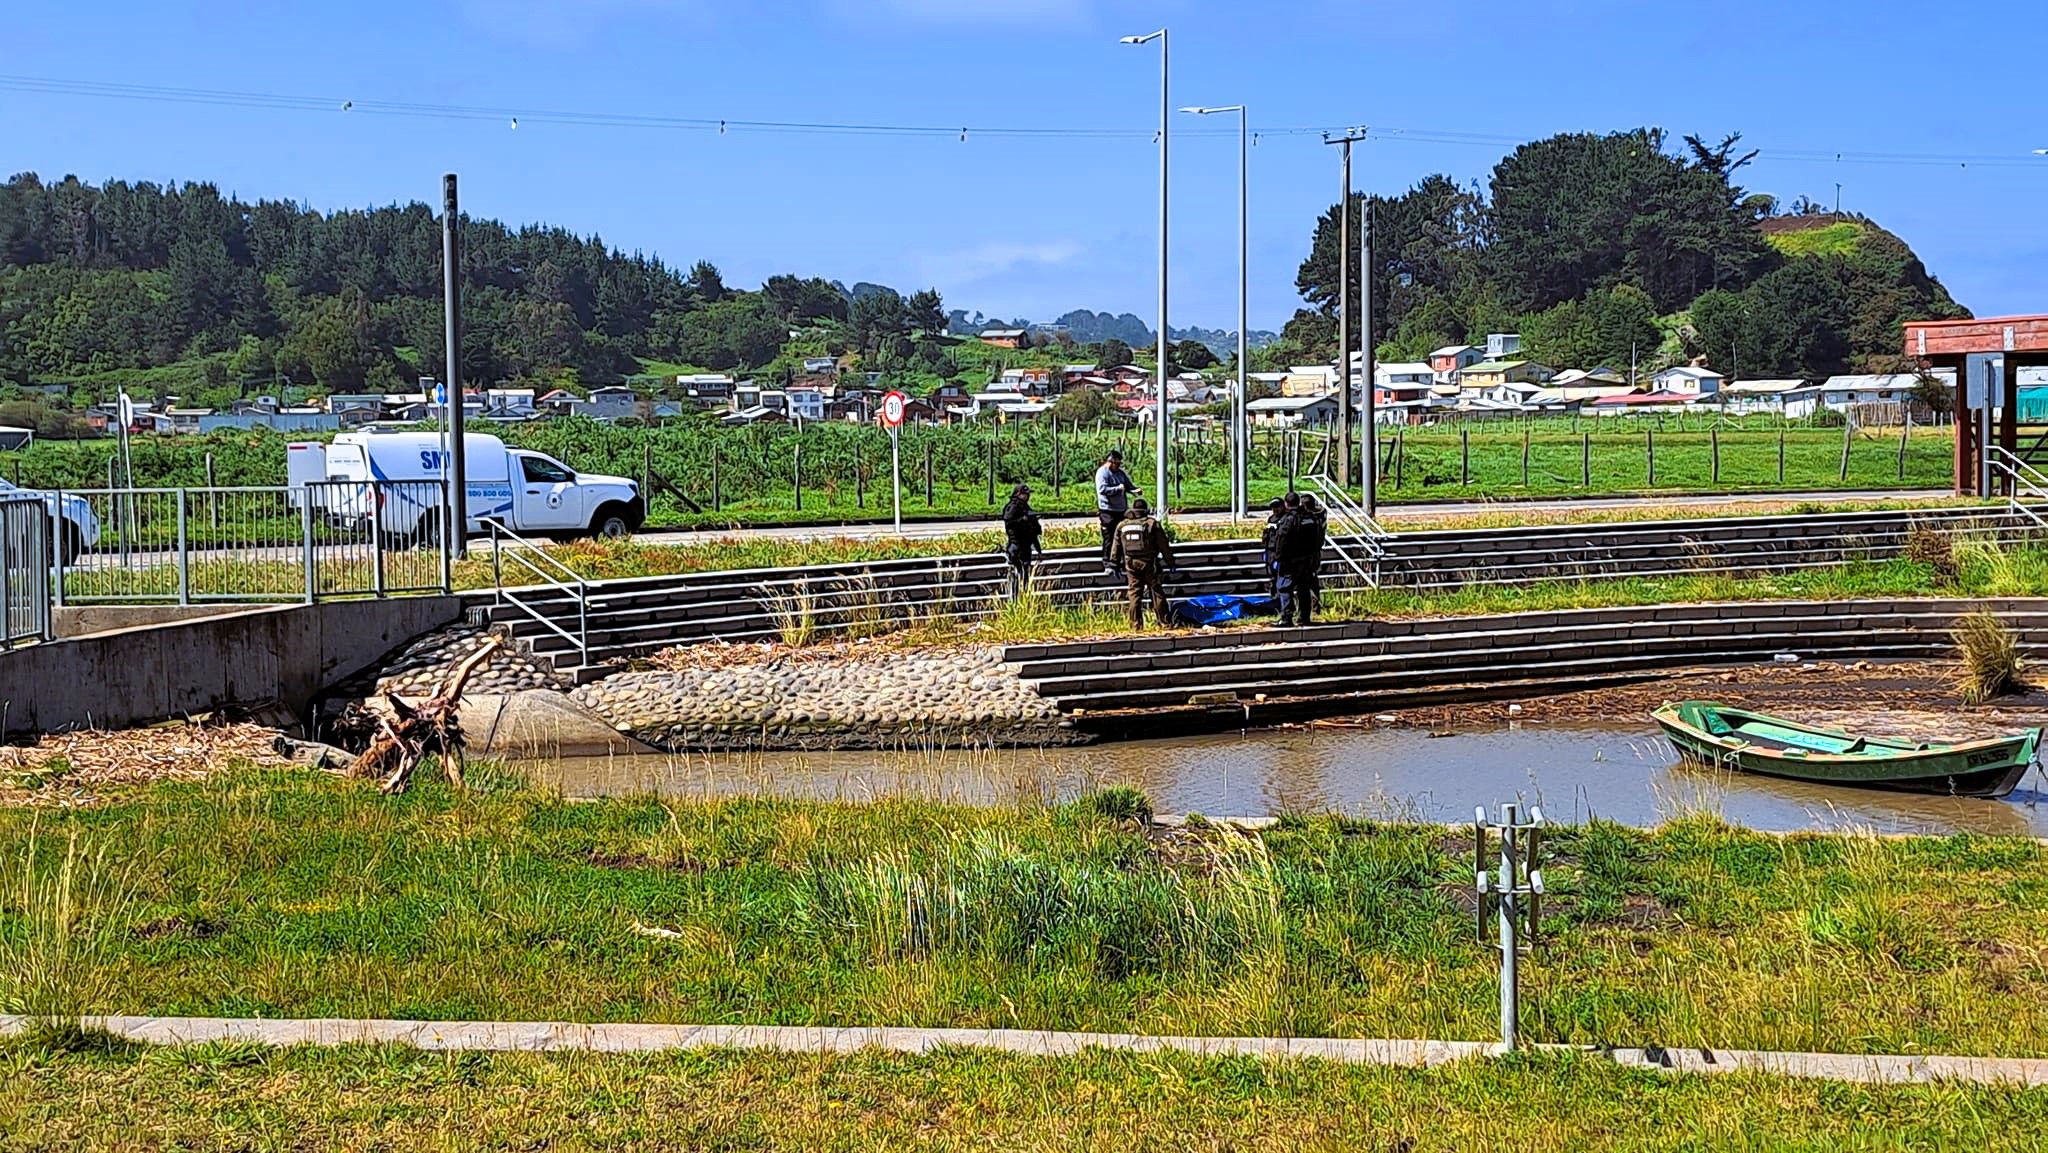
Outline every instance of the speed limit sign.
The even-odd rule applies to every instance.
[[[899,391],[890,391],[883,396],[881,403],[881,418],[884,424],[893,428],[901,425],[904,421],[907,397]]]

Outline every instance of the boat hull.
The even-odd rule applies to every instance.
[[[1938,795],[1995,798],[2011,793],[2032,766],[2038,733],[1920,749],[1882,750],[1881,755],[1801,754],[1763,747],[1710,733],[1683,718],[1675,706],[1667,705],[1652,714],[1685,760],[1700,765],[1814,783]]]

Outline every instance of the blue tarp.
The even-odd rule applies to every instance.
[[[1170,601],[1169,608],[1175,617],[1190,624],[1203,625],[1220,623],[1252,615],[1279,613],[1281,606],[1277,598],[1270,596],[1206,595]]]

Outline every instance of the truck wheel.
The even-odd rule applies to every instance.
[[[633,527],[624,509],[617,505],[608,505],[601,508],[590,525],[590,534],[593,539],[606,540],[623,539],[633,533]]]

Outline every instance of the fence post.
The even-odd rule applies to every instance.
[[[1469,445],[1469,427],[1461,422],[1460,432],[1461,440],[1461,487],[1470,485],[1469,460],[1470,456]]]
[[[1654,487],[1655,483],[1654,456],[1654,428],[1646,428],[1646,487]],[[1659,419],[1661,423],[1661,413]]]
[[[1905,480],[1908,439],[1912,424],[1912,412],[1910,406],[1906,406],[1904,410],[1898,454],[1897,467],[1898,480]]]
[[[372,482],[371,514],[369,521],[373,584],[373,593],[380,599],[385,596],[384,550],[381,523],[382,502],[378,483]],[[497,564],[496,544],[494,539],[493,546],[494,572]]]
[[[1786,433],[1785,429],[1781,423],[1777,447],[1777,482],[1782,485],[1785,478],[1785,465]]]
[[[1840,480],[1846,483],[1849,468],[1851,447],[1854,429],[1853,423],[1844,423],[1844,438],[1840,466]]]
[[[996,504],[996,480],[998,447],[996,426],[992,423],[987,448],[987,504],[992,507]]]
[[[1591,482],[1591,471],[1590,434],[1582,432],[1582,487],[1590,490]]]
[[[190,587],[190,556],[187,517],[187,490],[181,487],[175,490],[176,512],[177,581],[178,601],[181,606],[191,604]]]
[[[1405,478],[1405,424],[1397,426],[1396,436],[1393,448],[1394,458],[1392,471],[1395,479],[1393,487],[1397,490],[1403,489]]]
[[[1051,421],[1052,448],[1051,455],[1051,486],[1054,499],[1058,500],[1061,493],[1061,473],[1062,469],[1060,427],[1060,420],[1054,416]]]
[[[1711,477],[1712,483],[1718,485],[1720,481],[1721,461],[1718,437],[1718,425],[1710,429],[1711,463],[1712,470]]]
[[[792,476],[795,511],[802,511],[801,472],[801,441],[799,440],[793,446]]]
[[[1525,489],[1529,487],[1530,481],[1530,465],[1531,443],[1529,424],[1524,420],[1524,435],[1521,460],[1522,485]]]
[[[302,556],[305,580],[304,599],[307,604],[314,603],[317,598],[317,577],[315,567],[315,550],[313,530],[314,521],[311,495],[309,490],[301,505]],[[444,558],[450,555],[448,549],[452,544],[453,534],[445,530],[452,526],[444,526]]]
[[[718,443],[714,442],[711,447],[710,471],[711,475],[711,502],[712,510],[715,514],[721,510],[722,502],[720,467],[720,455]]]
[[[925,500],[928,509],[934,505],[934,483],[933,450],[932,444],[927,439],[923,455]]]

